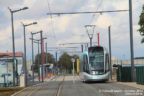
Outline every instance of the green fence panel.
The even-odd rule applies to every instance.
[[[139,84],[140,83],[139,80],[140,82],[139,73],[138,75],[139,71],[139,69],[138,71],[139,67],[136,67],[136,83]]]
[[[141,75],[142,79],[142,84],[144,84],[144,67],[142,67],[142,71]]]
[[[136,83],[139,84],[143,84],[144,86],[144,66],[138,66],[140,67],[136,67]]]
[[[123,67],[119,66],[118,66],[116,70],[117,76],[117,81],[121,81],[121,68]]]
[[[131,82],[132,81],[131,78],[131,67],[122,67],[121,74],[122,72],[121,77],[121,81],[124,82]]]

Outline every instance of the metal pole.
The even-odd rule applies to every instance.
[[[81,46],[82,54],[83,52],[83,43]]]
[[[23,25],[24,29],[24,68],[25,80],[25,84],[27,87],[27,68],[26,55],[26,43],[25,30],[25,25]]]
[[[18,85],[19,84],[18,79],[19,81],[18,72],[18,64],[16,59],[16,75],[17,73],[16,77],[17,75],[16,79],[17,77],[16,85]]]
[[[109,33],[109,46],[110,58],[109,57],[110,61],[109,64],[110,62],[110,77],[112,81],[112,71],[111,58],[111,26],[108,27]]]
[[[130,42],[131,56],[131,75],[132,83],[134,80],[134,67],[135,69],[134,64],[134,54],[133,50],[134,52],[133,45],[133,26],[132,13],[132,0],[129,0],[129,20],[130,26],[129,24],[130,28],[129,26],[130,30]]]
[[[43,46],[43,64],[45,64],[45,57],[44,46],[44,38],[42,44],[43,42],[42,46],[43,44],[42,48]]]
[[[13,61],[14,59],[13,64],[13,86],[15,86],[15,62],[14,64],[15,58],[15,47],[14,34],[14,30],[13,17],[13,13],[10,9],[11,14],[11,18],[12,30],[12,39],[13,51]]]
[[[58,68],[57,57],[57,50],[56,53],[56,73],[58,70],[57,71]]]
[[[75,79],[74,70],[74,61],[73,63],[73,83],[75,83]]]
[[[98,39],[98,46],[100,46],[100,41],[99,36],[99,32],[97,33]]]
[[[39,79],[39,83],[40,81],[40,68],[39,55],[39,40],[38,42],[38,69]]]
[[[44,82],[43,77],[43,40],[42,31],[40,31],[41,41],[41,62],[42,66],[41,70],[42,76],[42,82]]]
[[[34,58],[33,53],[34,55],[33,46],[33,33],[31,31],[32,39],[32,79],[34,84]]]
[[[45,57],[46,61],[46,65],[47,63],[47,41],[45,44],[46,48],[45,46],[46,54],[46,59]]]
[[[45,44],[46,56],[45,60],[46,60],[45,64],[47,64],[47,41]],[[45,77],[47,74],[47,68],[45,66]]]
[[[6,64],[7,66],[7,87],[8,85],[8,63]]]
[[[90,38],[90,47],[92,47],[92,38]]]

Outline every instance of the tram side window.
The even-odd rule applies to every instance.
[[[106,66],[105,64],[106,68],[106,72],[110,70],[109,57],[110,56],[106,54]]]
[[[81,65],[79,65],[80,69],[80,72],[84,71],[83,70],[83,57],[81,55],[80,60],[79,64]]]
[[[83,69],[84,73],[86,69],[85,59],[84,55],[83,57]]]
[[[83,71],[88,73],[89,72],[88,69],[88,59],[86,55],[84,55],[83,58],[83,63],[84,63],[83,67]]]

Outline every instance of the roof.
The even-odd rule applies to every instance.
[[[12,57],[13,55],[13,53],[0,53],[0,57]],[[22,57],[23,55],[23,53],[21,52],[16,52],[15,55],[17,57]]]

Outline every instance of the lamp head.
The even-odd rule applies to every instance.
[[[33,22],[33,24],[37,24],[37,22]]]
[[[24,7],[24,8],[21,9],[24,10],[28,9],[28,7]]]

